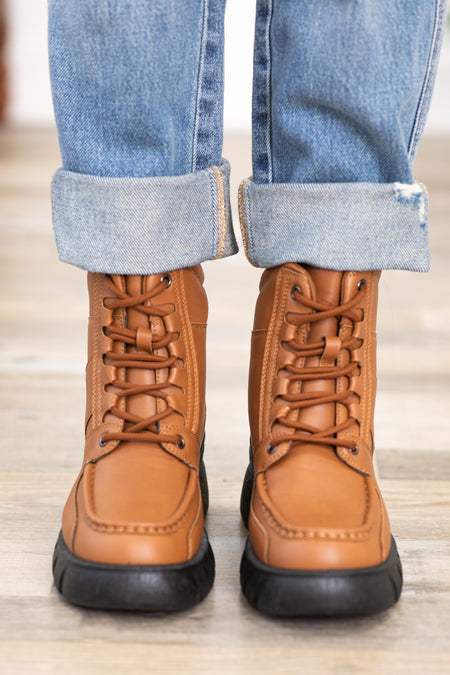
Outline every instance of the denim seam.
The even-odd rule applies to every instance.
[[[253,164],[256,168],[260,179],[258,182],[272,182],[273,176],[271,137],[272,115],[271,105],[272,101],[271,86],[272,61],[271,40],[271,31],[273,12],[273,0],[258,0],[255,35],[254,71],[253,98]],[[259,92],[264,92],[264,100],[260,99]],[[260,32],[264,34],[260,37]],[[259,117],[263,117],[260,122]],[[265,22],[263,27],[260,25]]]
[[[208,6],[208,0],[204,0],[202,27],[202,34],[200,46],[199,61],[197,80],[197,95],[195,113],[192,153],[192,171],[195,171],[197,167],[197,156],[198,138],[200,119],[200,102],[202,95],[202,90],[203,74],[205,59],[207,36]]]
[[[227,230],[227,220],[225,194],[223,176],[219,167],[213,166],[211,169],[215,182],[215,197],[214,201],[217,211],[218,234],[217,243],[217,253],[214,259],[222,258],[224,256]]]
[[[253,266],[257,267],[252,259],[252,247],[251,236],[248,224],[250,217],[247,217],[247,212],[250,207],[250,201],[246,195],[247,186],[253,182],[249,179],[242,182],[239,187],[238,203],[239,219],[240,226],[244,249],[245,254],[248,260]]]
[[[222,10],[225,6],[225,0],[204,0],[204,5],[197,85],[197,93],[192,151],[192,171],[198,171],[220,163],[223,139],[223,15]]]
[[[273,165],[271,141],[272,125],[272,52],[271,35],[273,12],[273,1],[269,0],[269,11],[270,11],[268,23],[266,41],[267,47],[267,79],[266,77],[267,92],[266,96],[267,102],[266,142],[268,161],[268,178],[271,183],[273,179]]]
[[[249,244],[249,252],[251,256],[254,249],[253,233],[250,226],[252,221],[252,203],[248,195],[250,184],[245,188],[245,193],[247,197],[246,201],[247,205],[246,210],[247,217],[246,220],[247,232]]]
[[[443,31],[443,19],[446,7],[447,0],[436,0],[435,6],[436,8],[433,32],[425,75],[418,104],[408,147],[408,157],[411,161],[415,157],[419,141],[425,124],[427,111],[431,96],[430,80],[435,76],[437,65],[437,59],[440,48]]]
[[[211,252],[211,257],[215,256],[218,246],[219,231],[218,206],[217,184],[215,174],[212,166],[208,171],[209,180],[210,184],[210,190],[212,202],[212,218],[213,240]]]

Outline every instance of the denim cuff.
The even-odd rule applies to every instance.
[[[245,251],[251,263],[259,267],[270,267],[288,262],[299,262],[330,269],[358,271],[384,269],[403,269],[417,271],[427,271],[429,267],[429,255],[427,217],[428,203],[426,187],[417,182],[410,184],[344,183],[322,184],[257,184],[249,180],[242,183],[239,190],[239,215]]]
[[[81,174],[59,169],[53,177],[52,190],[53,223],[59,256],[61,260],[93,272],[124,274],[152,274],[192,266],[205,261],[234,254],[238,250],[232,227],[229,191],[230,164],[224,159],[221,165],[181,176],[147,177],[105,177]]]

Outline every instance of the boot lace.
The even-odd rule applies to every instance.
[[[106,286],[115,297],[105,298],[104,303],[108,309],[115,310],[132,308],[148,316],[149,328],[131,329],[120,324],[116,319],[109,325],[103,328],[105,335],[115,342],[135,348],[131,351],[116,352],[111,349],[104,356],[105,362],[114,365],[117,373],[118,369],[125,369],[125,376],[122,380],[117,377],[109,384],[118,389],[116,403],[109,411],[124,422],[122,431],[103,433],[99,445],[104,446],[110,441],[140,441],[160,443],[172,443],[183,449],[185,442],[180,434],[160,434],[160,422],[170,415],[175,409],[168,404],[168,394],[165,388],[169,383],[171,387],[178,386],[171,382],[158,382],[147,384],[138,384],[126,381],[126,368],[153,370],[158,371],[179,366],[179,359],[173,355],[159,355],[157,351],[168,347],[171,342],[179,337],[178,333],[164,330],[163,335],[156,335],[152,332],[150,316],[163,318],[172,311],[165,306],[153,304],[152,300],[172,283],[170,275],[164,274],[155,288],[138,295],[130,295],[119,287],[109,275],[105,279]],[[126,398],[143,393],[165,402],[165,408],[144,419],[126,410]]]
[[[338,424],[322,429],[308,425],[299,420],[290,419],[288,415],[294,410],[300,410],[323,404],[341,404],[347,406],[359,396],[348,387],[339,393],[336,386],[334,394],[321,391],[311,391],[288,394],[284,394],[278,397],[286,402],[289,408],[289,412],[278,418],[279,422],[294,431],[276,437],[276,444],[268,443],[267,452],[272,454],[280,443],[293,441],[347,447],[354,455],[359,453],[357,442],[336,437],[352,426],[356,420],[348,412],[347,419]],[[367,291],[366,280],[359,281],[357,292],[353,298],[346,303],[334,306],[330,303],[316,301],[306,297],[298,286],[293,287],[291,292],[292,298],[313,311],[296,315],[289,321],[297,327],[334,317],[349,319],[352,325],[361,319],[361,311],[354,308],[361,302]],[[337,358],[335,364],[313,367],[300,367],[289,363],[283,367],[288,373],[287,378],[294,382],[302,382],[318,380],[333,380],[337,382],[338,378],[348,378],[360,372],[360,364],[356,361],[351,361],[346,365],[339,365]],[[323,355],[326,347],[326,337],[320,342],[301,344],[298,330],[296,337],[285,342],[295,354],[297,359]],[[341,331],[339,350],[354,350],[361,346],[362,340],[353,336],[351,331]]]

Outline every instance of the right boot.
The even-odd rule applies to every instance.
[[[55,548],[53,567],[56,587],[69,602],[86,607],[123,610],[168,611],[187,609],[202,600],[212,587],[214,576],[214,558],[203,524],[208,505],[208,490],[202,457],[205,420],[205,350],[207,307],[203,270],[198,266],[164,274],[123,276],[88,273],[90,304],[87,369],[86,440],[83,464],[64,508],[62,529]]]
[[[398,600],[402,585],[401,564],[374,469],[374,409],[376,386],[376,319],[379,271],[337,271],[289,263],[266,270],[262,275],[255,315],[249,378],[249,404],[251,435],[251,457],[242,492],[241,514],[249,529],[249,538],[242,558],[241,581],[243,591],[250,604],[261,612],[277,616],[351,616],[375,613],[387,609]]]

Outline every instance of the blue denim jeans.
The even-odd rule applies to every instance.
[[[239,209],[243,242],[249,261],[264,268],[293,260],[331,269],[356,270],[398,268],[425,271],[429,265],[426,188],[413,179],[412,167],[429,106],[444,23],[446,0],[258,0],[255,33],[253,100],[253,177],[240,184]],[[51,80],[63,165],[56,173],[52,184],[53,218],[60,259],[86,269],[105,273],[142,274],[162,272],[233,254],[237,249],[231,222],[228,163],[222,157],[224,0],[49,0],[49,41]]]

